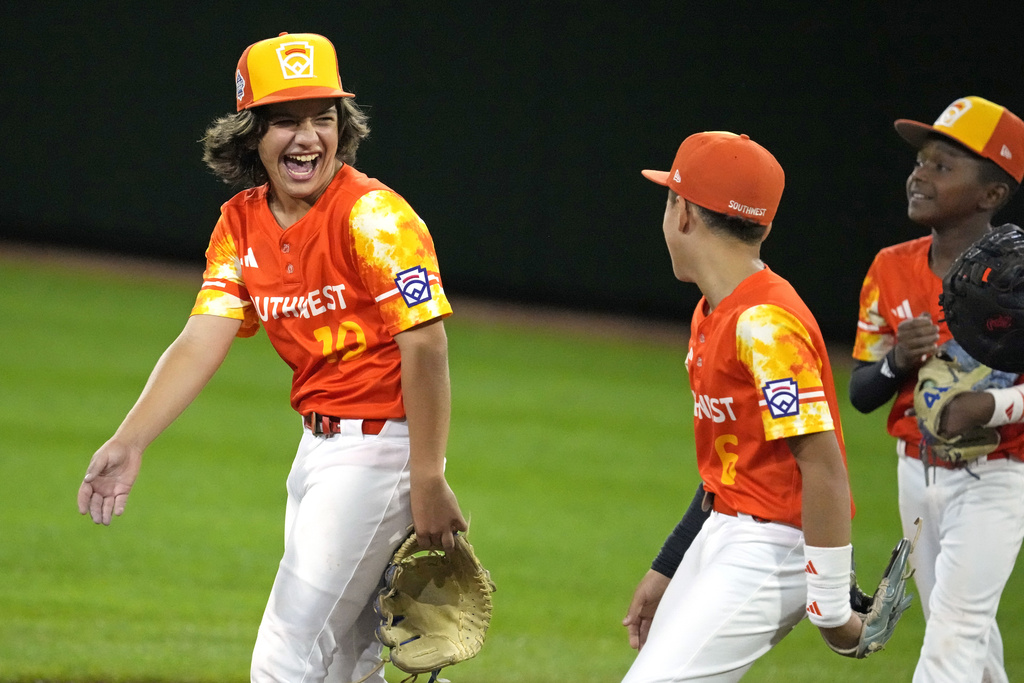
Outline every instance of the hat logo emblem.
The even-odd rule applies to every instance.
[[[1012,159],[1013,157],[1012,153],[1005,143],[1000,150],[1000,156],[1001,156],[1007,159]]]
[[[235,81],[236,87],[236,96],[239,101],[243,100],[245,92],[245,80],[240,70],[236,70],[236,75]]]
[[[972,104],[969,99],[961,98],[952,103],[948,109],[935,121],[935,126],[952,127],[956,122],[960,118],[968,111],[972,108]]]
[[[673,176],[673,181],[677,183],[681,183],[681,176],[678,170],[679,169],[676,169]]]
[[[313,68],[314,46],[305,41],[283,42],[276,50],[282,70],[283,79],[292,79],[315,78]]]

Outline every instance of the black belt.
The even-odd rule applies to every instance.
[[[303,416],[303,424],[315,435],[320,436],[337,434],[341,432],[341,422],[346,419],[328,416],[313,412]],[[363,435],[376,435],[380,433],[388,419],[362,419],[361,424],[361,430]]]

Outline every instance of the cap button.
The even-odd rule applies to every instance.
[[[284,36],[288,34],[288,32],[281,32],[277,35],[279,35],[279,37]]]
[[[750,140],[749,136],[746,134],[741,134],[740,137],[743,140]]]

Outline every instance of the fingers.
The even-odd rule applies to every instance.
[[[631,621],[624,620],[624,624],[627,628],[629,639],[630,647],[639,652],[645,644],[648,636],[652,619],[638,615]]]
[[[417,528],[416,533],[417,541],[421,548],[425,549],[442,549],[446,551],[451,551],[455,549],[455,535],[459,532],[464,532],[468,530],[468,526],[465,521],[461,517],[451,521],[448,527],[441,530],[433,530]]]
[[[897,346],[907,358],[922,361],[937,351],[939,338],[939,328],[931,319],[929,313],[923,313],[918,316],[900,323],[897,329]]]
[[[657,604],[652,600],[647,587],[649,585],[645,578],[635,591],[623,622],[627,628],[631,648],[640,651],[646,642]]]
[[[79,489],[77,497],[77,504],[79,513],[83,515],[88,513],[90,508],[90,501],[92,496],[93,490],[87,475]]]
[[[627,626],[629,638],[629,642],[631,649],[639,651],[640,647],[640,629],[638,623],[629,623]]]

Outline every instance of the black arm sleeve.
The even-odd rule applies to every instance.
[[[710,511],[702,511],[702,503],[705,495],[702,482],[697,488],[695,495],[682,519],[666,540],[660,552],[653,562],[651,568],[669,578],[673,577],[686,552],[705,521],[710,515]]]
[[[894,396],[909,373],[897,370],[895,362],[895,348],[881,360],[873,363],[862,361],[853,369],[849,386],[849,396],[852,406],[862,413],[868,413],[884,405]]]

